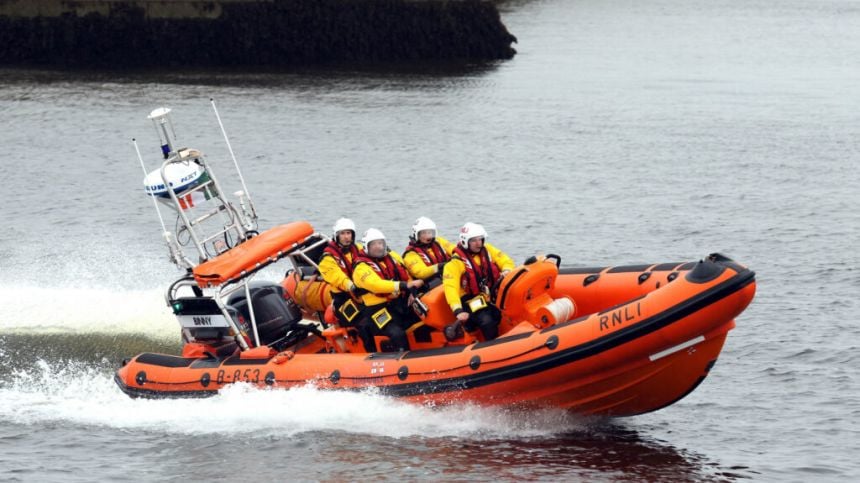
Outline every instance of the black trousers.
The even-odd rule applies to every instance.
[[[358,324],[359,334],[365,348],[368,352],[377,352],[374,336],[383,335],[389,338],[394,350],[409,350],[409,344],[406,331],[418,318],[407,305],[403,297],[389,302],[365,307],[362,312],[361,320]],[[391,319],[380,329],[371,317],[383,308],[387,309]]]
[[[352,299],[348,292],[339,292],[337,293],[332,293],[332,303],[335,315],[341,327],[351,327],[358,323],[361,317],[360,311],[350,322],[341,311],[341,307],[346,303]],[[362,305],[353,301],[356,307],[359,311],[362,309]]]
[[[464,324],[464,328],[467,332],[471,332],[480,329],[485,340],[494,340],[498,335],[498,328],[501,318],[501,312],[496,306],[490,303],[485,307],[476,312],[472,312],[467,302],[474,297],[472,296],[461,297],[461,303],[464,310],[470,314],[468,321]]]

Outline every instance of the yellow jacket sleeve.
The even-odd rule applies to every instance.
[[[359,263],[355,268],[353,274],[353,280],[357,287],[367,290],[370,294],[386,294],[399,295],[400,291],[400,282],[382,279],[367,263]],[[393,251],[388,254],[398,263],[403,263],[401,257]]]
[[[448,255],[452,255],[457,244],[452,243],[446,239],[442,237],[436,236],[436,240]]]
[[[353,275],[356,286],[375,294],[390,294],[399,293],[399,282],[382,279],[367,263],[360,263],[355,267]]]
[[[436,274],[438,269],[436,264],[431,265],[427,265],[424,259],[417,253],[412,251],[406,253],[404,257],[403,256],[404,263],[411,277],[424,280],[431,277]]]
[[[461,297],[464,292],[461,287],[461,278],[465,270],[465,265],[461,260],[454,258],[445,264],[443,274],[443,283],[445,298],[452,311],[455,311],[462,308]]]
[[[347,292],[353,283],[340,266],[333,256],[325,254],[319,264],[319,269],[323,279],[332,286],[335,292]]]
[[[509,270],[513,270],[516,266],[514,261],[506,254],[497,248],[492,245],[488,243],[485,246],[493,261],[497,265],[501,271]]]

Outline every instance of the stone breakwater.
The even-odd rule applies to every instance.
[[[511,44],[517,41],[504,26],[494,3],[484,0],[233,0],[207,1],[173,0],[0,0],[0,65],[117,68],[165,66],[268,66],[317,64],[335,62],[386,62],[436,60],[490,60],[509,59],[516,53]]]

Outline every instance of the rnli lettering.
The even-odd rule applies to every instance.
[[[641,306],[639,302],[637,302],[635,308],[629,305],[614,310],[609,314],[604,314],[599,317],[599,323],[600,331],[608,330],[613,327],[629,322],[641,315]]]
[[[193,318],[193,322],[195,326],[213,326],[212,322],[211,317],[203,316],[194,316]]]

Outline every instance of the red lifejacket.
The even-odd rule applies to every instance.
[[[363,249],[355,260],[354,267],[361,263],[367,263],[382,279],[394,281],[409,281],[409,276],[404,266],[396,261],[390,254],[386,254],[383,258],[376,259],[369,257]]]
[[[435,239],[428,245],[421,245],[414,241],[410,241],[404,252],[404,258],[407,253],[414,251],[424,260],[425,264],[429,266],[448,261],[450,257]]]
[[[322,253],[331,255],[349,278],[352,278],[353,269],[356,259],[360,256],[360,252],[354,243],[350,244],[349,249],[349,253],[351,256],[352,262],[347,261],[342,248],[335,240],[331,240]]]
[[[461,286],[467,291],[467,295],[473,296],[485,292],[489,293],[500,276],[500,271],[498,267],[492,260],[485,246],[481,250],[477,255],[480,259],[480,265],[473,263],[472,255],[458,245],[454,251],[454,256],[460,259],[465,264],[465,271],[461,277]]]

